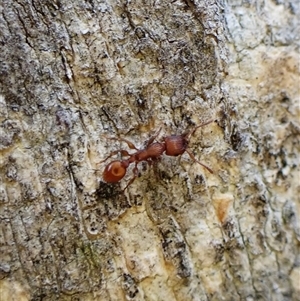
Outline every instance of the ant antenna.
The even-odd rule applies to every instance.
[[[193,134],[194,134],[197,129],[206,125],[215,121],[212,119],[208,121],[197,126],[192,130],[188,133],[187,134],[186,136],[188,137],[188,141]]]

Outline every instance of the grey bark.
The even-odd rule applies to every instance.
[[[296,300],[300,300],[299,213],[299,116],[299,1],[216,2],[212,1],[20,1],[3,0],[0,4],[0,124],[0,242],[0,300]],[[139,165],[140,175],[126,191],[122,191],[133,174],[130,168],[125,178],[117,184],[104,184],[101,174],[107,162],[99,163],[115,150],[128,148],[126,144],[109,138],[124,137],[139,147],[161,127],[159,139],[170,134],[180,134],[212,118],[216,121],[196,131],[188,145],[196,157],[214,170],[214,174],[210,174],[184,154],[181,159],[164,155],[155,166]]]

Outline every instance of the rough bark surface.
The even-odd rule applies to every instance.
[[[299,99],[299,1],[180,1],[48,1],[2,0],[0,4],[0,178],[0,300],[204,300],[300,300],[299,155],[300,108]],[[100,174],[106,163],[98,163],[115,150],[127,148],[126,144],[108,138],[125,137],[139,147],[158,129],[162,128],[158,140],[167,135],[184,132],[211,118],[217,121],[198,130],[188,144],[194,155],[214,170],[212,175],[184,155],[181,159],[165,156],[153,167],[139,163],[140,175],[125,192],[121,191],[132,176],[131,168],[121,183],[110,185],[103,182]]]

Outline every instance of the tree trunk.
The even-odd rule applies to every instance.
[[[1,42],[0,65],[0,193],[1,227],[0,290],[1,300],[181,300],[300,300],[299,212],[299,119],[300,115],[299,96],[299,1],[217,2],[209,1],[24,1],[1,0],[0,35]],[[128,139],[139,148],[159,129],[158,141],[172,134],[182,134],[211,119],[216,121],[196,130],[189,142],[189,148],[195,157],[213,170],[213,175],[184,153],[182,158],[164,155],[154,164],[138,163],[139,177],[123,192],[134,173],[131,166],[122,180],[114,184],[105,183],[101,177],[106,164],[121,157],[116,155],[101,163],[113,151],[121,149],[134,153],[120,138]]]

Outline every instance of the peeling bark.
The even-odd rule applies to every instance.
[[[299,131],[300,127],[299,84],[299,5],[297,1],[233,2],[169,1],[19,1],[3,0],[0,5],[0,124],[0,207],[1,225],[0,292],[2,300],[279,300],[300,300],[299,213]],[[167,135],[182,133],[212,118],[217,121],[195,131],[189,146],[195,157],[215,170],[212,175],[184,154],[181,159],[164,155],[155,166],[138,165],[140,175],[126,191],[122,190],[133,176],[131,168],[120,184],[106,184],[100,175],[107,162],[99,163],[115,150],[128,148],[125,143],[108,138],[122,137],[141,147],[157,129],[162,128],[158,140]]]

